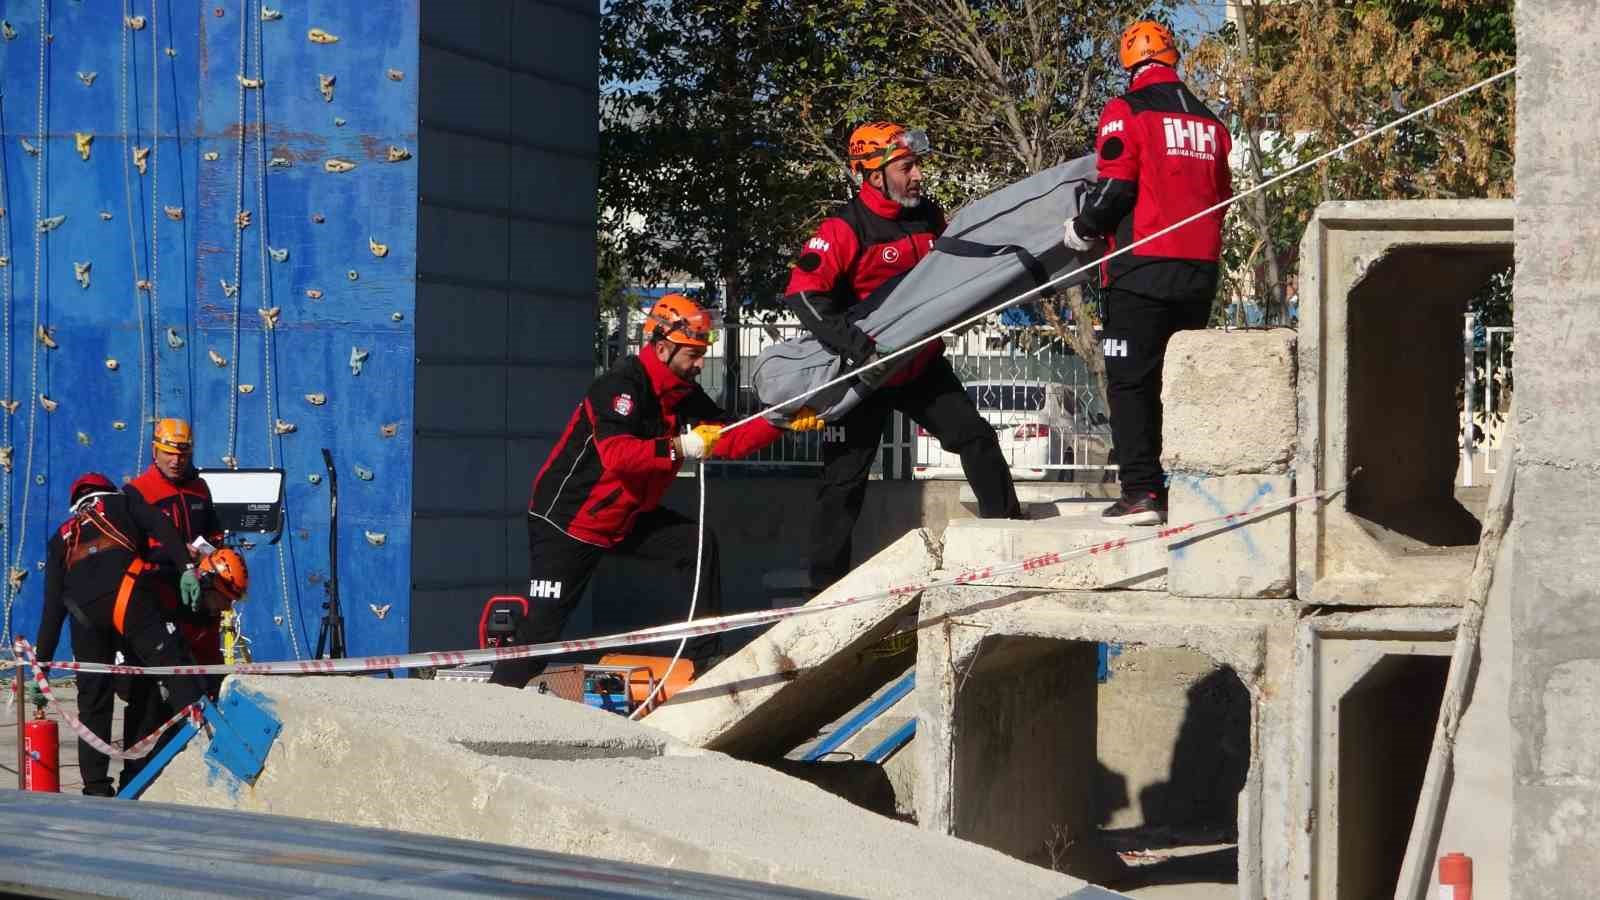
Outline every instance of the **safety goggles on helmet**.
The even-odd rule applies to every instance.
[[[645,318],[644,335],[650,341],[660,340],[682,346],[707,348],[716,341],[722,322],[720,310],[705,307],[683,294],[667,294],[657,301]]]
[[[910,155],[921,156],[928,154],[931,149],[931,143],[925,131],[920,129],[899,129],[884,139],[878,139],[875,135],[865,134],[857,137],[857,141],[866,146],[858,152],[850,154],[849,159],[858,171],[875,171],[902,157]],[[857,131],[865,131],[873,126],[868,126]]]

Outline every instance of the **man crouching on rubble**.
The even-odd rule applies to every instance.
[[[685,461],[738,458],[763,449],[783,433],[761,418],[724,435],[720,423],[729,418],[696,383],[718,324],[712,313],[687,296],[669,293],[654,304],[644,323],[645,342],[638,354],[623,359],[590,386],[534,481],[528,513],[531,611],[517,638],[520,644],[556,641],[602,557],[620,553],[653,562],[664,569],[675,593],[687,604],[696,580],[697,521],[658,505]],[[697,616],[717,616],[720,611],[720,573],[715,535],[705,532]],[[496,662],[490,682],[521,688],[545,668],[542,658]],[[721,646],[718,636],[691,641],[686,654],[701,670]],[[807,407],[790,418],[790,430],[818,430],[825,424]]]

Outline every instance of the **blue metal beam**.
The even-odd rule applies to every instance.
[[[805,761],[814,763],[836,750],[882,714],[911,692],[915,684],[915,674],[913,669],[856,715],[849,719],[837,730],[801,758]]]
[[[914,736],[916,729],[916,719],[910,719],[866,754],[865,761],[871,763],[881,763],[905,744]]]

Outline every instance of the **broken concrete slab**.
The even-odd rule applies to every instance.
[[[982,570],[998,564],[1017,562],[1045,553],[1070,551],[1153,534],[1150,529],[1102,524],[1097,511],[1106,505],[1102,500],[1078,514],[1038,520],[963,520],[951,523],[945,534],[944,569],[948,575],[973,572],[972,584],[1075,590],[1123,589],[1145,591],[1167,591],[1167,546],[1161,541],[1151,541],[1078,558],[1034,571],[982,574]]]
[[[1459,456],[1456,387],[1464,371],[1461,330],[1468,300],[1489,278],[1512,263],[1514,206],[1511,200],[1327,202],[1317,208],[1301,242],[1299,345],[1299,434],[1294,483],[1301,492],[1349,485],[1348,491],[1326,504],[1295,512],[1297,597],[1316,605],[1416,603],[1419,589],[1432,602],[1460,603],[1477,536],[1478,522],[1455,498],[1453,484]],[[1416,584],[1392,590],[1391,577],[1417,571]]]
[[[1168,581],[1172,593],[1182,596],[1228,598],[1279,598],[1291,596],[1294,587],[1292,511],[1287,509],[1234,524],[1217,524],[1191,538],[1170,545]],[[1294,494],[1290,475],[1238,475],[1203,477],[1174,473],[1169,482],[1169,522],[1176,523],[1192,522],[1233,513],[1286,499]]]
[[[654,865],[853,895],[907,897],[992,894],[1057,898],[1083,886],[1080,882],[982,848],[864,812],[812,786],[761,767],[682,745],[639,723],[533,692],[470,683],[350,678],[303,679],[247,677],[230,678],[225,691],[245,690],[261,697],[285,725],[259,779],[248,789],[206,769],[201,739],[179,754],[146,796],[153,800],[380,827]]]
[[[872,602],[819,615],[794,618],[775,625],[694,682],[647,718],[652,726],[689,745],[707,747],[744,759],[777,759],[852,708],[905,668],[905,661],[871,651],[892,634],[908,626],[917,606],[914,594]],[[823,603],[878,591],[922,578],[939,567],[940,546],[926,530],[915,529],[861,565],[811,602]]]
[[[1183,331],[1173,336],[1166,353],[1162,382],[1162,465],[1169,471],[1200,475],[1281,474],[1291,469],[1297,438],[1295,332],[1284,328],[1264,331]]]
[[[1120,496],[1120,487],[1114,482],[1018,482],[1014,486],[1025,517],[1030,519],[1047,518],[1059,515],[1069,515],[1088,503],[1098,502],[1101,507]],[[968,484],[962,483],[959,498],[960,505],[976,517],[978,506],[976,494]],[[1097,477],[1103,473],[1094,472]]]

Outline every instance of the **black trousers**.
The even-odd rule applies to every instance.
[[[88,623],[72,618],[73,655],[80,661],[111,663],[117,650],[122,649],[129,665],[164,666],[193,665],[193,659],[181,636],[159,614],[154,596],[141,588],[131,597],[124,619],[124,633],[119,636],[112,623],[114,597],[105,596],[82,610]],[[82,672],[78,676],[79,717],[93,734],[110,743],[114,701],[114,676]],[[110,796],[113,792],[108,757],[80,739],[78,743],[78,761],[86,795]],[[205,679],[195,676],[134,677],[134,682],[155,681],[172,709],[181,709],[205,696]],[[126,748],[146,736],[157,725],[130,709],[124,721],[123,742]],[[145,759],[125,761],[120,781],[124,787],[144,765]]]
[[[519,643],[542,643],[557,640],[601,561],[608,556],[627,556],[655,563],[662,576],[657,583],[666,596],[681,599],[685,613],[694,588],[697,533],[696,520],[662,507],[639,515],[628,537],[610,550],[573,539],[542,518],[528,519],[530,564],[530,614],[518,635]],[[710,530],[705,531],[696,619],[721,615],[720,568],[717,540]],[[496,662],[489,682],[520,688],[545,670],[547,659],[537,658]],[[684,655],[696,664],[697,672],[720,650],[720,635],[690,639]]]
[[[852,532],[862,509],[870,467],[877,455],[885,422],[894,409],[904,412],[939,440],[944,450],[959,455],[966,478],[976,494],[981,518],[1018,518],[1022,515],[1009,468],[993,428],[979,413],[948,362],[942,355],[915,379],[906,384],[877,390],[836,424],[831,424],[823,431],[823,469],[813,521],[809,563],[812,591],[820,592],[845,575],[852,566]]]
[[[1162,369],[1167,345],[1175,332],[1207,327],[1215,287],[1173,298],[1161,298],[1114,288],[1105,291],[1104,354],[1113,441],[1123,493],[1163,492],[1166,478],[1160,463],[1162,444]]]

